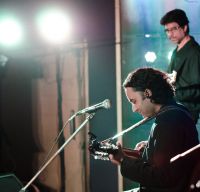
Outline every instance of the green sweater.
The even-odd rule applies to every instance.
[[[198,44],[194,39],[195,38],[191,37],[191,40],[186,43],[183,48],[181,48],[177,53],[177,48],[174,50],[172,55],[171,62],[168,67],[168,73],[172,73],[174,69],[177,73],[176,81],[174,84],[176,88],[176,93],[175,100],[181,103],[186,107],[189,109],[195,120],[197,120],[199,116],[200,102],[200,48]]]

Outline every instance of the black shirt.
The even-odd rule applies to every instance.
[[[121,165],[121,174],[125,177],[136,182],[140,183],[140,192],[182,192],[186,189],[189,175],[196,161],[196,153],[194,158],[190,158],[186,157],[185,159],[178,163],[170,164],[170,159],[179,154],[199,144],[198,135],[195,124],[191,118],[184,112],[180,110],[170,110],[163,113],[156,118],[154,123],[153,123],[147,145],[143,154],[142,160],[135,160],[128,157],[124,158]],[[177,106],[187,111],[185,107],[178,105],[172,98],[162,106],[162,108],[171,105]]]

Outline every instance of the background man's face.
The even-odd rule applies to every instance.
[[[167,32],[168,37],[173,43],[177,43],[178,44],[182,41],[185,36],[187,28],[187,25],[184,26],[184,28],[182,28],[177,24],[179,23],[173,22],[171,23],[169,23],[165,25],[165,29],[169,30],[168,34]],[[179,27],[177,30],[169,31],[175,27]]]

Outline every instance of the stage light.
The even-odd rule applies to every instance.
[[[147,52],[145,56],[147,62],[154,62],[156,58],[157,58],[155,53],[153,52]]]
[[[22,36],[22,28],[19,23],[15,19],[11,18],[5,18],[1,20],[0,21],[0,43],[4,44],[5,45],[13,45],[17,43],[21,40]]]
[[[171,60],[172,52],[173,51],[169,52],[168,57],[169,60]]]
[[[6,64],[8,60],[8,57],[4,55],[0,55],[0,67],[4,67]]]
[[[66,14],[65,13],[58,10],[51,10],[53,9],[46,11],[38,15],[37,19],[37,23],[40,31],[43,37],[47,40],[53,43],[63,43],[68,37],[70,29],[70,24],[69,19],[68,19]]]

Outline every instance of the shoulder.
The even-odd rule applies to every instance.
[[[192,49],[191,54],[193,54],[194,56],[194,54],[199,56],[200,54],[200,46],[198,45],[194,46],[190,49]]]
[[[177,142],[181,143],[182,142],[188,142],[188,146],[190,146],[190,144],[195,144],[199,143],[198,138],[198,134],[195,123],[193,121],[184,111],[178,110],[169,110],[158,116],[155,121],[156,126],[155,127],[153,131],[154,138],[158,138],[159,136],[159,141],[169,139],[169,140],[173,138],[175,143]]]
[[[184,108],[183,110],[176,109],[172,109],[167,111],[166,111],[158,116],[156,119],[157,122],[167,122],[167,120],[170,120],[170,122],[176,122],[181,118],[186,117],[188,118],[186,119],[191,118],[185,113],[189,111],[184,112]]]
[[[178,127],[182,127],[189,126],[195,127],[195,125],[191,117],[189,116],[191,115],[190,112],[183,106],[178,104],[174,106],[178,108],[175,109],[171,109],[166,111],[157,117],[155,122],[159,125],[160,124],[165,124],[170,126],[168,127],[174,127],[174,126]]]
[[[191,54],[196,54],[194,55],[199,54],[200,56],[200,47],[198,43],[197,43],[193,38],[192,43],[190,50],[191,48]]]

